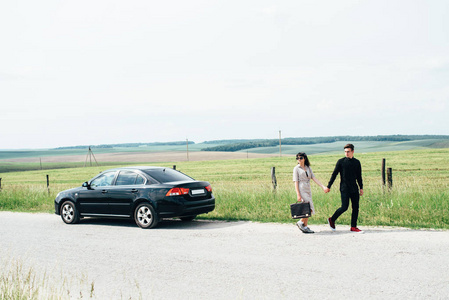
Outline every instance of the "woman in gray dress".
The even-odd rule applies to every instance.
[[[310,179],[311,179],[322,188],[325,193],[328,193],[328,188],[323,185],[314,175],[312,170],[310,167],[310,163],[307,156],[305,152],[301,152],[296,155],[296,158],[298,163],[293,170],[293,179],[297,196],[297,202],[309,202],[311,209],[311,215],[315,214],[315,210],[312,198],[312,195],[310,183]],[[297,223],[298,228],[305,233],[314,233],[308,226],[308,218],[301,218]]]

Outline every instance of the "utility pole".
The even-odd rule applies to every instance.
[[[279,130],[279,144],[280,158],[282,156],[281,141],[281,130]]]
[[[86,154],[86,159],[84,165],[85,168],[86,166],[86,164],[89,157],[90,165],[91,167],[92,165],[92,157],[93,157],[97,166],[98,166],[98,163],[93,153],[93,151],[92,151],[90,146],[89,145],[87,156]]]
[[[188,140],[186,137],[186,149],[187,153],[186,151],[187,155],[187,161],[189,161],[189,153],[188,144]]]

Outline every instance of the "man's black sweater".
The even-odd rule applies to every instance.
[[[340,185],[340,192],[358,193],[358,186],[363,190],[362,171],[360,161],[353,157],[352,159],[345,157],[338,160],[327,187],[330,189],[337,176],[339,172],[341,180]]]

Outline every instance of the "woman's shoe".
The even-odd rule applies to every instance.
[[[315,232],[308,227],[305,227],[305,231],[302,232],[307,233],[313,233]]]

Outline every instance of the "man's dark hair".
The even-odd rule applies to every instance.
[[[352,150],[350,151],[354,151],[354,145],[352,144],[346,144],[344,147],[344,149],[349,148]]]

